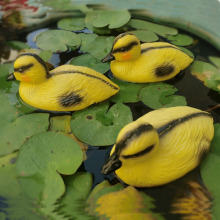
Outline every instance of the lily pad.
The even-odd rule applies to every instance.
[[[177,95],[174,95],[175,92],[178,91],[174,86],[168,84],[162,83],[156,83],[152,84],[149,84],[141,90],[139,96],[141,101],[149,107],[153,109],[156,109],[164,107],[183,106],[187,105],[187,103],[185,97]]]
[[[125,216],[129,219],[165,219],[161,216],[156,214],[151,211],[154,207],[152,199],[144,193],[137,190],[134,187],[130,186],[124,189],[119,190],[115,190],[115,186],[112,186],[104,188],[96,193],[93,199],[89,198],[87,203],[91,205],[88,209],[89,213],[94,215],[97,217],[101,217],[107,219],[124,219]],[[114,187],[114,191],[109,191]]]
[[[162,36],[172,35],[176,35],[178,34],[178,30],[174,28],[162,25],[157,24],[147,21],[145,21],[137,19],[131,19],[128,24],[131,27],[135,29],[151,31],[158,34]]]
[[[103,73],[107,72],[110,68],[110,64],[108,63],[103,63],[100,61],[96,59],[92,56],[89,54],[84,54],[82,55],[81,55],[77,57],[72,59],[69,64],[75,65],[78,66],[83,66],[88,67],[97,71],[101,73]]]
[[[19,153],[17,160],[17,173],[21,185],[29,197],[36,200],[36,202],[41,204],[40,211],[49,217],[54,208],[54,204],[59,197],[64,194],[65,190],[65,186],[60,174],[70,175],[76,172],[82,161],[82,152],[80,147],[70,138],[63,134],[55,132],[50,131],[48,132],[44,132],[40,134],[35,135],[26,141],[23,145]]]
[[[64,30],[49,30],[41,33],[37,36],[36,41],[38,47],[43,50],[48,50],[54,52],[62,52],[68,50],[69,47],[76,47],[80,46],[81,42],[81,41],[80,37],[76,34],[72,32]]]
[[[64,30],[72,31],[76,31],[84,29],[85,25],[85,21],[84,20],[86,19],[82,18],[63,18],[65,19],[61,19],[57,24],[58,28],[60,28]]]
[[[20,41],[8,41],[7,44],[13,49],[17,50],[21,50],[27,48],[29,48],[28,44]]]
[[[120,87],[120,91],[114,96],[111,99],[111,101],[118,103],[118,102],[125,103],[134,103],[140,101],[139,96],[140,89],[144,87],[147,84],[139,84],[131,83],[123,81],[116,79],[113,78],[112,81]]]
[[[98,60],[101,60],[110,53],[114,40],[114,37],[110,36],[110,37],[101,36],[96,38],[95,41],[94,40],[90,46],[89,45],[88,51],[92,56]]]
[[[90,46],[93,42],[98,36],[97,34],[89,34],[81,33],[77,35],[80,36],[81,40],[81,45],[80,50],[83,52],[88,52]]]
[[[140,41],[145,42],[153,42],[158,40],[159,39],[158,37],[154,32],[142,30],[138,30],[134,31],[129,31],[129,32],[134,34]]]
[[[178,34],[174,36],[168,36],[167,39],[173,44],[179,46],[187,46],[192,44],[193,42],[193,38],[187,35],[183,34]]]
[[[122,127],[132,121],[132,115],[130,109],[126,106],[120,103],[114,104],[108,111],[109,105],[108,103],[101,103],[101,104],[86,109],[78,112],[74,113],[71,123],[71,128],[73,133],[79,140],[91,145],[98,146],[102,146],[114,144],[118,134]]]
[[[184,47],[179,47],[181,46],[177,47],[182,51],[184,52],[194,59],[194,54],[189,50]]]
[[[210,56],[208,57],[213,64],[215,64],[220,70],[220,57],[214,56]]]
[[[131,16],[128,10],[95,10],[97,11],[92,11],[87,13],[85,19],[86,25],[88,29],[92,30],[93,26],[99,28],[108,26],[110,30],[111,29],[118,28],[123,26],[130,20]]]
[[[194,61],[190,68],[191,72],[192,76],[193,75],[204,83],[205,87],[206,85],[207,87],[220,92],[220,69],[218,69],[213,65],[212,64],[200,61]]]
[[[91,219],[85,211],[86,201],[92,187],[92,175],[89,173],[78,172],[74,174],[75,175],[65,177],[64,182],[65,182],[66,190],[65,194],[61,197],[57,203],[57,209],[56,207],[57,212],[63,215],[67,216],[72,219],[88,219],[86,218]]]
[[[3,157],[0,157],[0,179],[5,181],[0,181],[0,203],[1,201],[0,212],[1,214],[3,213],[5,218],[6,219],[15,220],[19,219],[26,220],[32,219],[35,220],[42,220],[43,217],[38,214],[40,213],[37,213],[37,209],[38,209],[37,205],[29,198],[27,196],[24,192],[19,184],[18,180],[16,177],[16,161],[17,153],[13,153]],[[4,219],[2,214],[1,216],[0,214],[0,219]]]

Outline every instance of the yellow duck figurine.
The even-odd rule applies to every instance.
[[[116,143],[112,149],[109,157],[102,168],[102,174],[108,174],[115,171],[116,176],[125,183],[137,187],[151,187],[166,184],[183,176],[197,166],[198,166],[204,155],[209,151],[210,143],[214,134],[213,118],[209,113],[193,108],[186,106],[182,106],[180,107],[163,108],[161,109],[152,111],[141,117],[137,120],[125,126],[119,133]]]
[[[13,80],[14,77],[21,82],[19,88],[19,93],[22,100],[30,105],[40,109],[54,111],[75,111],[83,109],[90,105],[100,102],[114,95],[119,91],[119,87],[102,74],[95,71],[89,68],[85,67],[70,65],[63,65],[56,68],[49,72],[46,63],[37,55],[33,53],[22,53],[16,60],[14,64],[14,72],[6,80]]]
[[[104,62],[111,61],[110,67],[113,74],[118,79],[130,82],[141,83],[155,82],[167,80],[172,78],[178,74],[182,70],[186,68],[194,60],[189,55],[182,51],[177,47],[171,44],[165,42],[161,42],[147,43],[141,44],[136,36],[130,33],[124,33],[115,38],[111,52],[101,61]]]

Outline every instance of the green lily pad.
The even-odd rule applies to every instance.
[[[21,52],[24,53],[22,52],[27,53],[34,53],[38,55],[46,62],[50,60],[53,54],[51,51],[44,50],[44,51],[38,49],[28,48],[26,49],[25,49]]]
[[[174,36],[168,36],[167,39],[173,44],[179,46],[187,46],[192,44],[193,42],[193,38],[187,35],[183,34],[178,34]]]
[[[220,57],[214,56],[208,56],[209,60],[219,68],[220,68]]]
[[[159,39],[158,37],[154,32],[142,30],[138,30],[134,31],[129,31],[129,32],[134,34],[140,41],[145,42],[153,42],[158,40]]]
[[[172,35],[176,35],[178,34],[178,30],[174,28],[162,25],[157,24],[147,21],[140,20],[136,19],[131,19],[128,24],[131,27],[135,29],[151,31],[156,33],[162,36]]]
[[[78,112],[74,113],[71,123],[71,128],[73,133],[79,140],[91,145],[98,146],[102,146],[114,144],[118,134],[122,127],[132,121],[132,115],[130,109],[126,106],[120,103],[114,104],[108,111],[109,105],[108,103],[101,103],[101,104],[94,106]]]
[[[85,211],[86,201],[89,194],[91,190],[93,181],[92,179],[92,175],[89,173],[76,172],[74,175],[65,177],[64,182],[65,182],[66,190],[65,194],[61,197],[57,203],[57,209],[56,207],[57,212],[63,215],[67,216],[72,219],[88,219],[86,218],[91,219]]]
[[[220,178],[219,174],[220,164],[220,148],[219,150],[220,142],[220,124],[215,124],[214,127],[214,137],[211,143],[211,148],[210,146],[211,153],[208,154],[204,160],[201,165],[201,173],[203,181],[208,189],[211,193],[213,198],[212,215],[213,219],[217,220],[219,218],[220,214],[219,206],[220,202],[220,193],[219,186]]]
[[[31,219],[36,220],[42,220],[43,216],[40,216],[37,212],[38,207],[37,206],[25,193],[22,189],[16,177],[16,161],[17,153],[13,153],[3,157],[0,157],[0,179],[5,181],[0,181],[0,194],[1,202],[0,213],[5,215],[0,215],[1,220],[5,219],[16,220],[18,219],[27,220]],[[4,216],[6,218],[1,218]]]
[[[141,101],[149,107],[153,109],[156,109],[164,107],[183,106],[187,105],[187,103],[185,97],[177,95],[174,95],[175,92],[178,91],[174,86],[168,84],[162,83],[156,83],[152,84],[149,84],[141,90],[139,96]]]
[[[89,34],[81,33],[77,35],[80,36],[81,40],[81,45],[80,50],[83,52],[88,52],[90,46],[93,42],[98,36],[97,34]]]
[[[4,155],[12,152],[19,149],[28,137],[29,138],[35,134],[37,134],[47,130],[48,128],[48,120],[49,114],[37,113],[35,114],[30,114],[22,116],[18,118],[13,122],[0,127],[0,155]]]
[[[76,47],[80,46],[81,42],[81,41],[80,37],[76,34],[72,32],[64,30],[47,30],[49,31],[45,31],[39,34],[36,39],[36,43],[38,47],[39,48],[43,50],[48,50],[54,52],[62,52],[68,50],[69,47]]]
[[[194,61],[190,68],[191,72],[192,76],[193,75],[204,83],[205,87],[206,85],[207,87],[217,91],[220,92],[220,69],[218,69],[213,65],[212,64],[200,61]]]
[[[93,28],[93,32],[100,35],[106,35],[111,34],[112,30],[107,27],[100,28],[94,27]]]
[[[85,25],[85,19],[83,18],[66,18],[59,20],[57,24],[58,28],[60,28],[64,30],[72,31],[76,31],[84,29]]]
[[[89,54],[85,54],[81,55],[72,59],[69,64],[75,65],[78,66],[83,66],[88,67],[97,71],[101,73],[103,73],[107,72],[110,68],[110,64],[108,63],[103,63],[100,61],[96,59],[92,56]]]
[[[87,13],[85,19],[86,25],[88,29],[92,30],[93,26],[99,28],[108,26],[110,30],[111,29],[118,28],[123,26],[130,20],[131,16],[128,10],[95,10],[97,11],[92,11]]]
[[[183,47],[179,47],[181,46],[177,47],[182,51],[184,52],[194,59],[194,54],[189,50]]]
[[[120,87],[120,91],[114,96],[111,99],[111,101],[118,103],[118,102],[125,103],[134,103],[140,101],[139,96],[140,89],[144,87],[147,84],[139,84],[131,83],[123,81],[113,78],[112,81]]]
[[[17,50],[21,50],[27,48],[29,48],[28,44],[20,41],[8,41],[7,44],[13,49]]]
[[[45,132],[35,135],[26,141],[23,145],[19,153],[17,160],[17,173],[21,185],[29,197],[36,200],[36,202],[41,204],[40,212],[49,217],[53,215],[54,205],[58,198],[64,194],[65,190],[65,186],[60,174],[69,175],[74,174],[82,162],[82,153],[81,149],[75,141],[63,134],[55,132],[49,131],[50,132]]]
[[[92,56],[98,60],[101,60],[110,53],[114,40],[114,37],[110,36],[111,37],[100,36],[102,37],[98,37],[92,42],[93,43],[89,46],[88,51]]]

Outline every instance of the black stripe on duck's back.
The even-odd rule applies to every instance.
[[[193,113],[185,116],[181,118],[176,119],[167,123],[167,124],[157,129],[157,131],[160,137],[161,137],[167,134],[168,132],[177,127],[183,123],[187,121],[191,120],[198,117],[208,117],[212,118],[211,114],[210,113],[202,112],[195,112],[197,113]]]
[[[62,94],[64,95],[59,96],[58,101],[61,106],[66,107],[74,106],[79,104],[83,102],[83,97],[80,96],[77,92],[73,92],[71,93],[67,92],[67,93]]]
[[[104,83],[112,88],[116,90],[118,90],[120,89],[109,82],[103,79],[98,77],[98,76],[91,75],[80,71],[74,70],[71,70],[67,71],[63,71],[55,72],[55,71],[49,74],[51,74],[51,77],[62,74],[80,74],[84,76],[99,80],[100,81]]]
[[[158,78],[159,77],[167,76],[171,74],[175,71],[175,66],[171,64],[167,63],[166,63],[162,64],[163,65],[157,67],[155,70],[155,74]]]
[[[146,52],[158,49],[164,49],[171,48],[179,51],[187,55],[192,58],[194,57],[192,57],[188,54],[176,47],[171,45],[166,45],[168,46],[158,46],[145,48],[141,50],[141,53],[146,53]]]

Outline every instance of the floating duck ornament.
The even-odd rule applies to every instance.
[[[101,61],[104,62],[111,61],[110,67],[113,74],[116,78],[126,81],[140,83],[155,82],[167,80],[172,78],[178,74],[182,70],[186,68],[194,60],[189,55],[182,51],[177,47],[171,44],[165,42],[161,42],[147,43],[141,44],[136,36],[130,33],[124,33],[117,36],[113,44],[113,47],[109,55],[108,55]]]
[[[89,68],[85,67],[70,65],[63,65],[56,68],[51,71],[49,71],[45,62],[37,55],[33,53],[22,53],[16,60],[14,64],[14,73],[8,76],[7,80],[12,80],[14,77],[21,82],[19,88],[19,92],[21,99],[30,105],[40,109],[54,111],[74,111],[83,109],[90,105],[100,102],[107,99],[115,94],[119,91],[119,87],[102,74],[95,71]]]
[[[214,134],[213,118],[209,113],[193,108],[185,106],[180,107],[162,108],[162,109],[151,111],[137,120],[125,126],[118,135],[116,143],[112,149],[111,154],[105,163],[102,169],[102,174],[108,174],[113,172],[125,183],[137,187],[151,187],[169,183],[181,177],[199,165],[200,162],[204,155],[208,152],[210,144]]]

